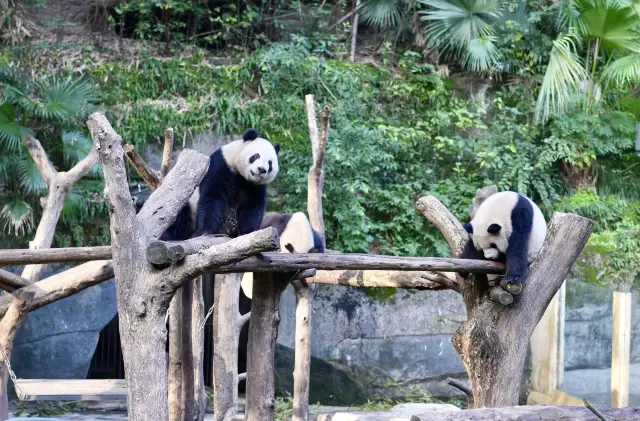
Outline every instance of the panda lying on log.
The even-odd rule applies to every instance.
[[[547,234],[547,225],[544,217],[538,206],[528,198],[516,192],[507,191],[492,194],[485,198],[475,212],[470,222],[462,226],[471,236],[459,258],[466,259],[491,260],[504,262],[506,266],[506,273],[502,282],[511,283],[521,283],[525,278],[529,265],[535,258],[541,249]],[[499,276],[493,275],[488,278],[492,280]]]
[[[285,253],[324,253],[324,249],[322,240],[320,236],[312,227],[306,215],[302,212],[288,213],[269,212],[264,215],[260,228],[273,227],[277,230],[280,240],[281,247],[280,252]],[[253,273],[248,272],[243,275],[241,287],[244,293],[248,298],[252,298]]]

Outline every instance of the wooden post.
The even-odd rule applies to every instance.
[[[561,289],[554,296],[542,317],[534,330],[530,340],[532,357],[532,390],[545,394],[550,394],[558,388],[559,356],[558,348],[559,340],[559,328],[560,301]]]
[[[246,408],[245,421],[274,421],[275,391],[274,366],[275,348],[280,318],[279,311],[279,303],[281,294],[289,283],[289,277],[280,273],[254,273],[251,319],[247,355],[247,375]]]
[[[617,291],[613,293],[613,321],[612,344],[611,385],[611,406],[614,408],[622,408],[628,406],[629,400],[629,381],[630,359],[631,314],[632,304],[632,294],[629,292],[619,292]]]

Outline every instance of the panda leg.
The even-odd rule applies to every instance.
[[[533,214],[533,210],[531,205],[525,197],[520,196],[516,205],[512,211],[511,217],[512,223],[512,232],[509,237],[508,246],[506,252],[506,274],[503,280],[508,283],[522,282],[526,274],[528,266],[528,244],[532,228]]]

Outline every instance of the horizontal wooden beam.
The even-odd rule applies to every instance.
[[[215,273],[248,272],[286,272],[309,269],[328,270],[381,270],[426,271],[470,273],[500,274],[504,272],[504,265],[500,263],[481,260],[472,260],[453,258],[425,257],[403,257],[368,254],[321,254],[311,253],[307,254],[267,252],[255,257],[249,258],[235,264],[217,268],[211,271]],[[47,249],[22,249],[0,250],[0,266],[45,263],[80,262],[81,261],[106,260],[111,258],[111,247],[107,246],[93,247],[61,248]]]
[[[413,415],[409,421],[457,421],[464,420],[473,421],[506,420],[519,421],[542,420],[567,421],[598,421],[600,418],[588,409],[584,407],[566,406],[517,406],[518,407],[483,408],[455,411],[430,412],[423,414]],[[615,409],[607,408],[599,408],[600,412],[609,420],[638,420],[640,416],[640,409],[634,408]]]
[[[108,260],[112,258],[111,250],[111,246],[101,246],[97,247],[84,247],[62,248],[40,249],[18,249],[0,250],[0,266],[25,265],[29,264],[52,263],[81,262],[99,260]]]
[[[320,270],[388,270],[421,271],[498,274],[504,273],[504,264],[490,261],[452,258],[422,257],[402,257],[367,254],[334,254],[265,252],[232,265],[216,268],[211,271],[214,273],[251,272],[283,272],[313,268]],[[313,283],[313,279],[309,279],[309,283]]]

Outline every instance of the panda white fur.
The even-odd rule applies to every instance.
[[[306,215],[302,212],[297,212],[290,214],[286,214],[274,212],[269,212],[264,215],[260,228],[273,227],[278,231],[281,246],[280,253],[323,253],[324,249],[321,238],[318,233],[314,231]],[[243,275],[241,286],[244,293],[250,300],[252,296],[253,273],[248,272]]]
[[[471,236],[460,257],[468,259],[484,259],[504,261],[506,265],[506,273],[503,279],[508,282],[520,282],[524,279],[529,265],[535,258],[543,245],[547,232],[547,226],[544,216],[536,204],[528,198],[516,192],[507,191],[492,194],[481,203],[471,221],[463,226]]]

